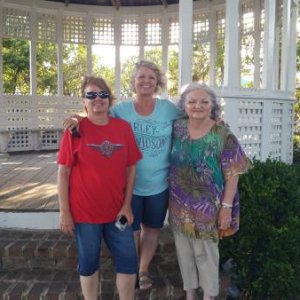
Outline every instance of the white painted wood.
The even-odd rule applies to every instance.
[[[210,47],[210,66],[209,81],[209,85],[211,86],[215,86],[215,75],[216,77],[215,71],[215,67],[217,56],[217,49],[216,26],[216,11],[213,6],[212,2],[209,2],[209,27]]]
[[[261,81],[260,66],[260,59],[261,39],[261,29],[260,31],[261,25],[261,1],[259,0],[254,0],[254,38],[255,42],[254,49],[254,87],[256,88],[260,88]]]
[[[236,88],[240,86],[240,63],[239,56],[240,58],[239,39],[239,0],[226,0],[225,23],[225,62],[224,81],[224,85],[231,88]]]
[[[85,75],[91,75],[93,74],[92,59],[92,53],[93,35],[92,20],[89,14],[88,17],[86,19],[86,38],[87,44],[86,42],[87,51],[87,55],[86,59],[87,63],[87,74]]]
[[[168,16],[164,14],[162,18],[162,71],[165,75],[167,73],[168,67],[168,44],[169,33],[169,29]],[[168,94],[167,89],[163,91],[162,90],[161,97],[163,98],[167,98],[168,96]]]
[[[114,33],[115,43],[115,95],[120,95],[121,91],[121,79],[120,81],[121,75],[121,65],[120,56],[121,36],[121,25],[119,13],[117,13],[117,15],[115,19],[114,20],[115,29]]]
[[[290,32],[291,28],[291,0],[284,0],[283,3],[282,34],[282,38],[281,59],[281,63],[280,84],[280,89],[283,90],[287,90],[288,68],[288,64],[289,66],[288,60],[290,59],[289,54],[290,54],[291,40]]]
[[[271,155],[272,148],[271,145],[272,123],[271,121],[272,115],[272,101],[264,101],[263,106],[262,128],[261,149],[261,160],[264,161]]]
[[[0,228],[23,229],[59,229],[59,212],[0,212]]]
[[[139,55],[139,60],[144,59],[145,51],[145,20],[146,19],[141,16],[140,17],[139,35],[139,44],[140,48]]]
[[[192,80],[192,44],[193,12],[193,0],[179,0],[179,26],[180,30],[179,37],[179,90],[183,86],[191,82]]]
[[[1,41],[0,46],[0,93],[4,93],[2,92],[1,91],[3,91],[3,54],[2,56],[3,50],[2,50],[3,48],[2,43]],[[0,0],[0,10],[2,13],[3,9],[3,6],[4,0]],[[0,15],[0,22],[2,28],[3,20],[3,16],[1,12]],[[0,40],[2,41],[2,31],[0,28]],[[6,146],[0,145],[0,149],[1,148]]]
[[[31,21],[30,24],[31,37],[30,50],[30,91],[32,95],[36,95],[37,89],[37,81],[36,60],[36,53],[37,33],[37,18],[36,7],[32,7],[30,14]]]
[[[57,33],[56,31],[57,37],[57,48],[58,46],[57,53],[57,66],[58,64],[57,71],[57,77],[58,95],[59,97],[63,97],[63,12],[61,8],[58,12],[57,17]]]
[[[275,89],[274,79],[272,75],[275,74],[275,67],[274,69],[275,61],[274,59],[275,55],[275,26],[276,6],[276,2],[273,0],[265,0],[265,10],[264,45],[263,69],[262,88],[271,89]]]
[[[290,25],[290,33],[289,31],[290,38],[289,53],[288,58],[289,56],[288,63],[286,72],[287,74],[287,79],[286,90],[292,92],[296,91],[295,90],[296,84],[296,67],[297,45],[297,15],[298,9],[296,1],[292,1],[291,8],[291,13],[290,18],[291,16]]]

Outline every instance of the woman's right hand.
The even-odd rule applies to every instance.
[[[63,124],[64,130],[70,130],[68,131],[72,132],[72,129],[78,127],[79,124],[82,118],[78,115],[74,115],[70,117],[68,117],[68,118],[64,120]]]
[[[72,236],[74,236],[74,230],[75,228],[73,218],[70,211],[61,211],[60,213],[59,220],[60,224],[60,228],[63,233],[68,234]]]

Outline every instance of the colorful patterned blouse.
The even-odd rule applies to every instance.
[[[250,166],[250,163],[240,145],[237,139],[228,128],[220,125],[214,125],[210,131],[203,137],[194,140],[189,137],[187,126],[187,119],[181,119],[174,122],[173,131],[173,144],[171,152],[170,187],[169,221],[174,230],[182,233],[194,238],[199,238],[217,240],[220,236],[227,236],[236,232],[239,227],[239,200],[237,192],[236,194],[233,203],[231,228],[225,232],[218,232],[217,223],[217,219],[223,196],[225,181],[235,175],[245,173]]]

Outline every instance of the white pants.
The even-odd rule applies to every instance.
[[[200,286],[202,288],[206,295],[213,297],[219,295],[219,257],[218,242],[214,242],[210,240],[195,239],[188,237],[183,234],[174,232],[174,237],[179,265],[184,285],[184,290],[196,289]]]

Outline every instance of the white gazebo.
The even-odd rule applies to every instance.
[[[66,45],[74,47],[83,46],[86,64],[85,74],[92,74],[95,69],[93,57],[97,51],[106,54],[101,59],[112,61],[114,73],[114,90],[117,97],[124,98],[122,80],[124,74],[123,61],[131,57],[146,58],[149,50],[158,51],[162,68],[168,75],[170,71],[170,52],[178,53],[178,88],[192,81],[194,69],[200,67],[195,59],[195,48],[200,47],[207,62],[208,71],[202,79],[213,88],[222,99],[224,106],[225,119],[229,124],[250,156],[260,160],[270,158],[292,163],[293,110],[296,67],[296,32],[297,0],[208,0],[194,1],[190,0],[170,1],[94,1],[94,5],[74,4],[70,1],[22,0],[0,0],[0,37],[2,41],[0,51],[0,152],[57,149],[62,130],[62,122],[65,117],[81,110],[78,94],[64,91],[64,85],[66,81],[64,68],[74,57],[64,58],[64,50]],[[24,84],[29,87],[27,92],[17,90],[13,93],[7,92],[6,87],[10,78],[6,77],[4,68],[8,63],[4,57],[3,43],[11,40],[28,41],[28,76],[24,75]],[[54,48],[56,60],[56,92],[41,94],[39,87],[40,82],[37,64],[42,65],[47,71],[47,62],[41,63],[41,57],[38,46],[42,43],[48,43]],[[76,70],[78,78],[83,75],[80,70]],[[144,6],[132,6],[135,4],[144,3]],[[93,1],[75,1],[85,3]],[[168,96],[169,89],[163,96]],[[150,3],[158,5],[146,5]]]

